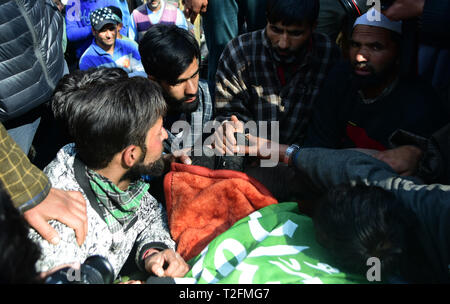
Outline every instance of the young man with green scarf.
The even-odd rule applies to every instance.
[[[55,246],[42,239],[35,231],[30,231],[31,239],[39,243],[42,254],[37,264],[37,271],[46,271],[58,265],[81,262],[93,255],[100,255],[108,259],[114,269],[116,277],[134,249],[136,253],[134,259],[139,269],[160,276],[176,277],[183,276],[188,270],[188,266],[174,250],[175,244],[170,235],[167,223],[167,216],[161,204],[148,193],[149,185],[141,180],[141,176],[146,174],[157,175],[162,173],[163,164],[161,158],[163,140],[167,139],[167,134],[162,125],[162,118],[165,114],[166,106],[159,86],[150,80],[138,77],[130,78],[124,73],[115,69],[104,69],[87,72],[80,72],[65,76],[58,86],[53,101],[53,107],[55,114],[66,121],[69,133],[73,137],[75,144],[70,144],[62,148],[55,159],[44,169],[54,188],[80,191],[87,200],[88,232],[86,239],[82,246],[78,246],[72,230],[63,224],[56,222],[50,223],[61,236],[61,242]]]

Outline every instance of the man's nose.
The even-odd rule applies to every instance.
[[[165,128],[162,128],[162,139],[163,137],[162,141],[166,140],[168,138],[168,134]]]
[[[285,33],[281,35],[279,40],[278,43],[278,48],[281,49],[288,49],[289,47],[289,40],[286,33]]]
[[[196,93],[197,91],[197,87],[198,83],[195,78],[194,78],[187,80],[187,83],[185,89],[185,94],[188,95],[192,95]]]
[[[369,61],[369,57],[364,51],[361,50],[357,53],[356,57],[356,61],[359,62],[365,62]]]

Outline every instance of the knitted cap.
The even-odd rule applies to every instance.
[[[355,22],[353,28],[354,28],[358,25],[365,25],[383,28],[390,30],[399,34],[402,34],[402,21],[392,21],[385,16],[374,8],[369,9],[364,15],[360,16]]]

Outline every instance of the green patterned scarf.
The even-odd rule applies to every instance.
[[[116,232],[126,225],[135,217],[136,213],[140,206],[142,199],[149,189],[149,184],[145,183],[141,180],[131,183],[126,191],[122,191],[113,183],[108,179],[104,177],[92,170],[87,169],[87,175],[92,189],[103,212],[105,221],[112,232]]]

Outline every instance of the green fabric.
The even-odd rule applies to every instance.
[[[332,264],[332,260],[325,250],[315,241],[313,224],[311,219],[298,213],[298,205],[294,203],[282,203],[266,207],[237,222],[228,230],[215,239],[195,258],[189,261],[191,270],[184,278],[194,278],[197,283],[255,284],[270,283],[368,283],[365,277],[341,272]]]
[[[123,191],[108,179],[104,177],[92,170],[87,169],[88,178],[92,189],[95,194],[101,208],[104,212],[104,219],[113,232],[121,228],[120,226],[125,225],[133,219],[137,210],[139,209],[142,199],[149,189],[149,184],[139,180],[130,184],[127,190]]]

